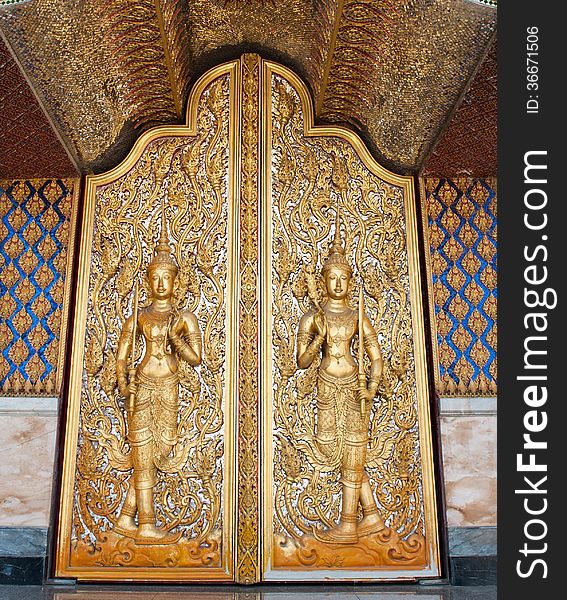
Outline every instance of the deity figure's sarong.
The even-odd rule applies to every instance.
[[[156,468],[171,451],[177,442],[178,395],[179,379],[177,373],[163,378],[154,377],[150,378],[138,371],[136,378],[138,384],[134,408],[129,427],[129,441],[132,448],[135,481],[138,489],[152,489],[156,483]]]
[[[327,456],[332,464],[340,465],[342,481],[347,486],[359,487],[365,475],[364,467],[368,442],[368,420],[369,414],[361,415],[360,402],[357,398],[357,391],[359,386],[357,373],[345,378],[336,378],[320,370],[318,375],[317,394],[317,416],[316,441],[320,451]]]

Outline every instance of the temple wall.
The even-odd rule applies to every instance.
[[[441,427],[448,527],[494,526],[497,524],[496,512],[497,494],[496,483],[496,415],[466,414],[458,416],[441,416]]]
[[[0,181],[0,296],[1,300],[0,327],[0,394],[6,396],[36,397],[57,396],[61,385],[65,337],[68,307],[69,290],[67,273],[70,268],[69,247],[72,242],[72,214],[76,204],[77,181],[56,179],[52,180]],[[26,407],[27,401],[22,400],[22,408]]]
[[[49,525],[57,424],[58,396],[61,387],[65,337],[69,295],[68,276],[70,267],[69,248],[72,243],[72,219],[77,203],[78,181],[73,179],[35,179],[30,180],[0,181],[0,423],[0,528],[45,527]]]
[[[53,474],[57,420],[55,415],[40,414],[35,416],[15,410],[8,413],[4,404],[4,413],[0,412],[2,423],[0,430],[0,508],[0,527],[39,527],[46,528],[49,524],[49,519]]]
[[[54,461],[57,417],[49,414],[23,415],[15,410],[9,414],[2,412],[2,427],[0,431],[0,482],[0,527],[48,526]],[[448,526],[453,527],[496,526],[496,415],[465,414],[461,416],[441,416],[441,427]]]
[[[451,179],[431,177],[420,179],[420,193],[423,211],[423,224],[427,248],[428,290],[434,353],[436,391],[439,397],[444,479],[450,554],[454,556],[496,555],[497,495],[496,444],[497,404],[497,327],[496,318],[497,296],[496,268],[497,250],[497,178],[456,177]]]

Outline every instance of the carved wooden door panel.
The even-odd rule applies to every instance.
[[[311,100],[304,85],[292,72],[268,61],[263,65],[264,107],[264,184],[262,198],[263,224],[262,369],[263,545],[263,572],[265,580],[390,579],[439,575],[437,525],[419,268],[415,200],[412,178],[393,175],[375,162],[356,134],[339,127],[313,127]],[[362,400],[357,392],[362,387],[370,389],[368,397]],[[345,280],[341,287],[333,279],[339,272]],[[321,315],[325,315],[326,331],[321,334]]]
[[[355,135],[341,128],[313,128],[310,100],[303,84],[289,70],[250,54],[206,73],[195,86],[188,101],[187,126],[158,127],[142,135],[124,162],[108,173],[86,178],[72,346],[69,362],[67,409],[54,576],[84,580],[218,581],[390,579],[439,575],[437,527],[412,180],[381,169]]]
[[[234,492],[236,477],[235,434],[238,334],[237,296],[238,252],[237,176],[231,166],[237,163],[237,124],[238,62],[216,68],[197,84],[189,102],[187,127],[159,127],[142,135],[125,161],[111,172],[88,178],[84,204],[73,340],[58,539],[56,576],[84,579],[175,580],[232,579],[234,571],[232,543],[236,510]],[[167,297],[167,282],[152,282],[155,275],[175,277],[171,297]],[[132,313],[137,313],[135,343],[132,351]],[[178,324],[177,345],[169,334],[174,322]],[[123,387],[134,380],[137,386],[134,395]]]

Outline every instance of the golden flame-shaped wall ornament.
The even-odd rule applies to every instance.
[[[142,134],[126,160],[110,172],[87,178],[80,245],[57,544],[54,576],[84,580],[201,581],[402,579],[439,576],[440,565],[413,179],[392,174],[376,163],[355,133],[336,127],[314,127],[311,102],[304,85],[290,70],[251,54],[207,72],[196,84],[188,102],[187,125],[160,127]]]

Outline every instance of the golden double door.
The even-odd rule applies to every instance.
[[[194,581],[389,580],[439,576],[440,565],[413,179],[394,175],[377,164],[356,134],[337,127],[314,127],[310,97],[303,83],[288,69],[250,54],[209,71],[195,86],[188,101],[186,126],[157,127],[143,134],[125,160],[111,172],[87,178],[83,206],[60,501],[54,575],[86,580]],[[329,283],[338,272],[343,283]]]

